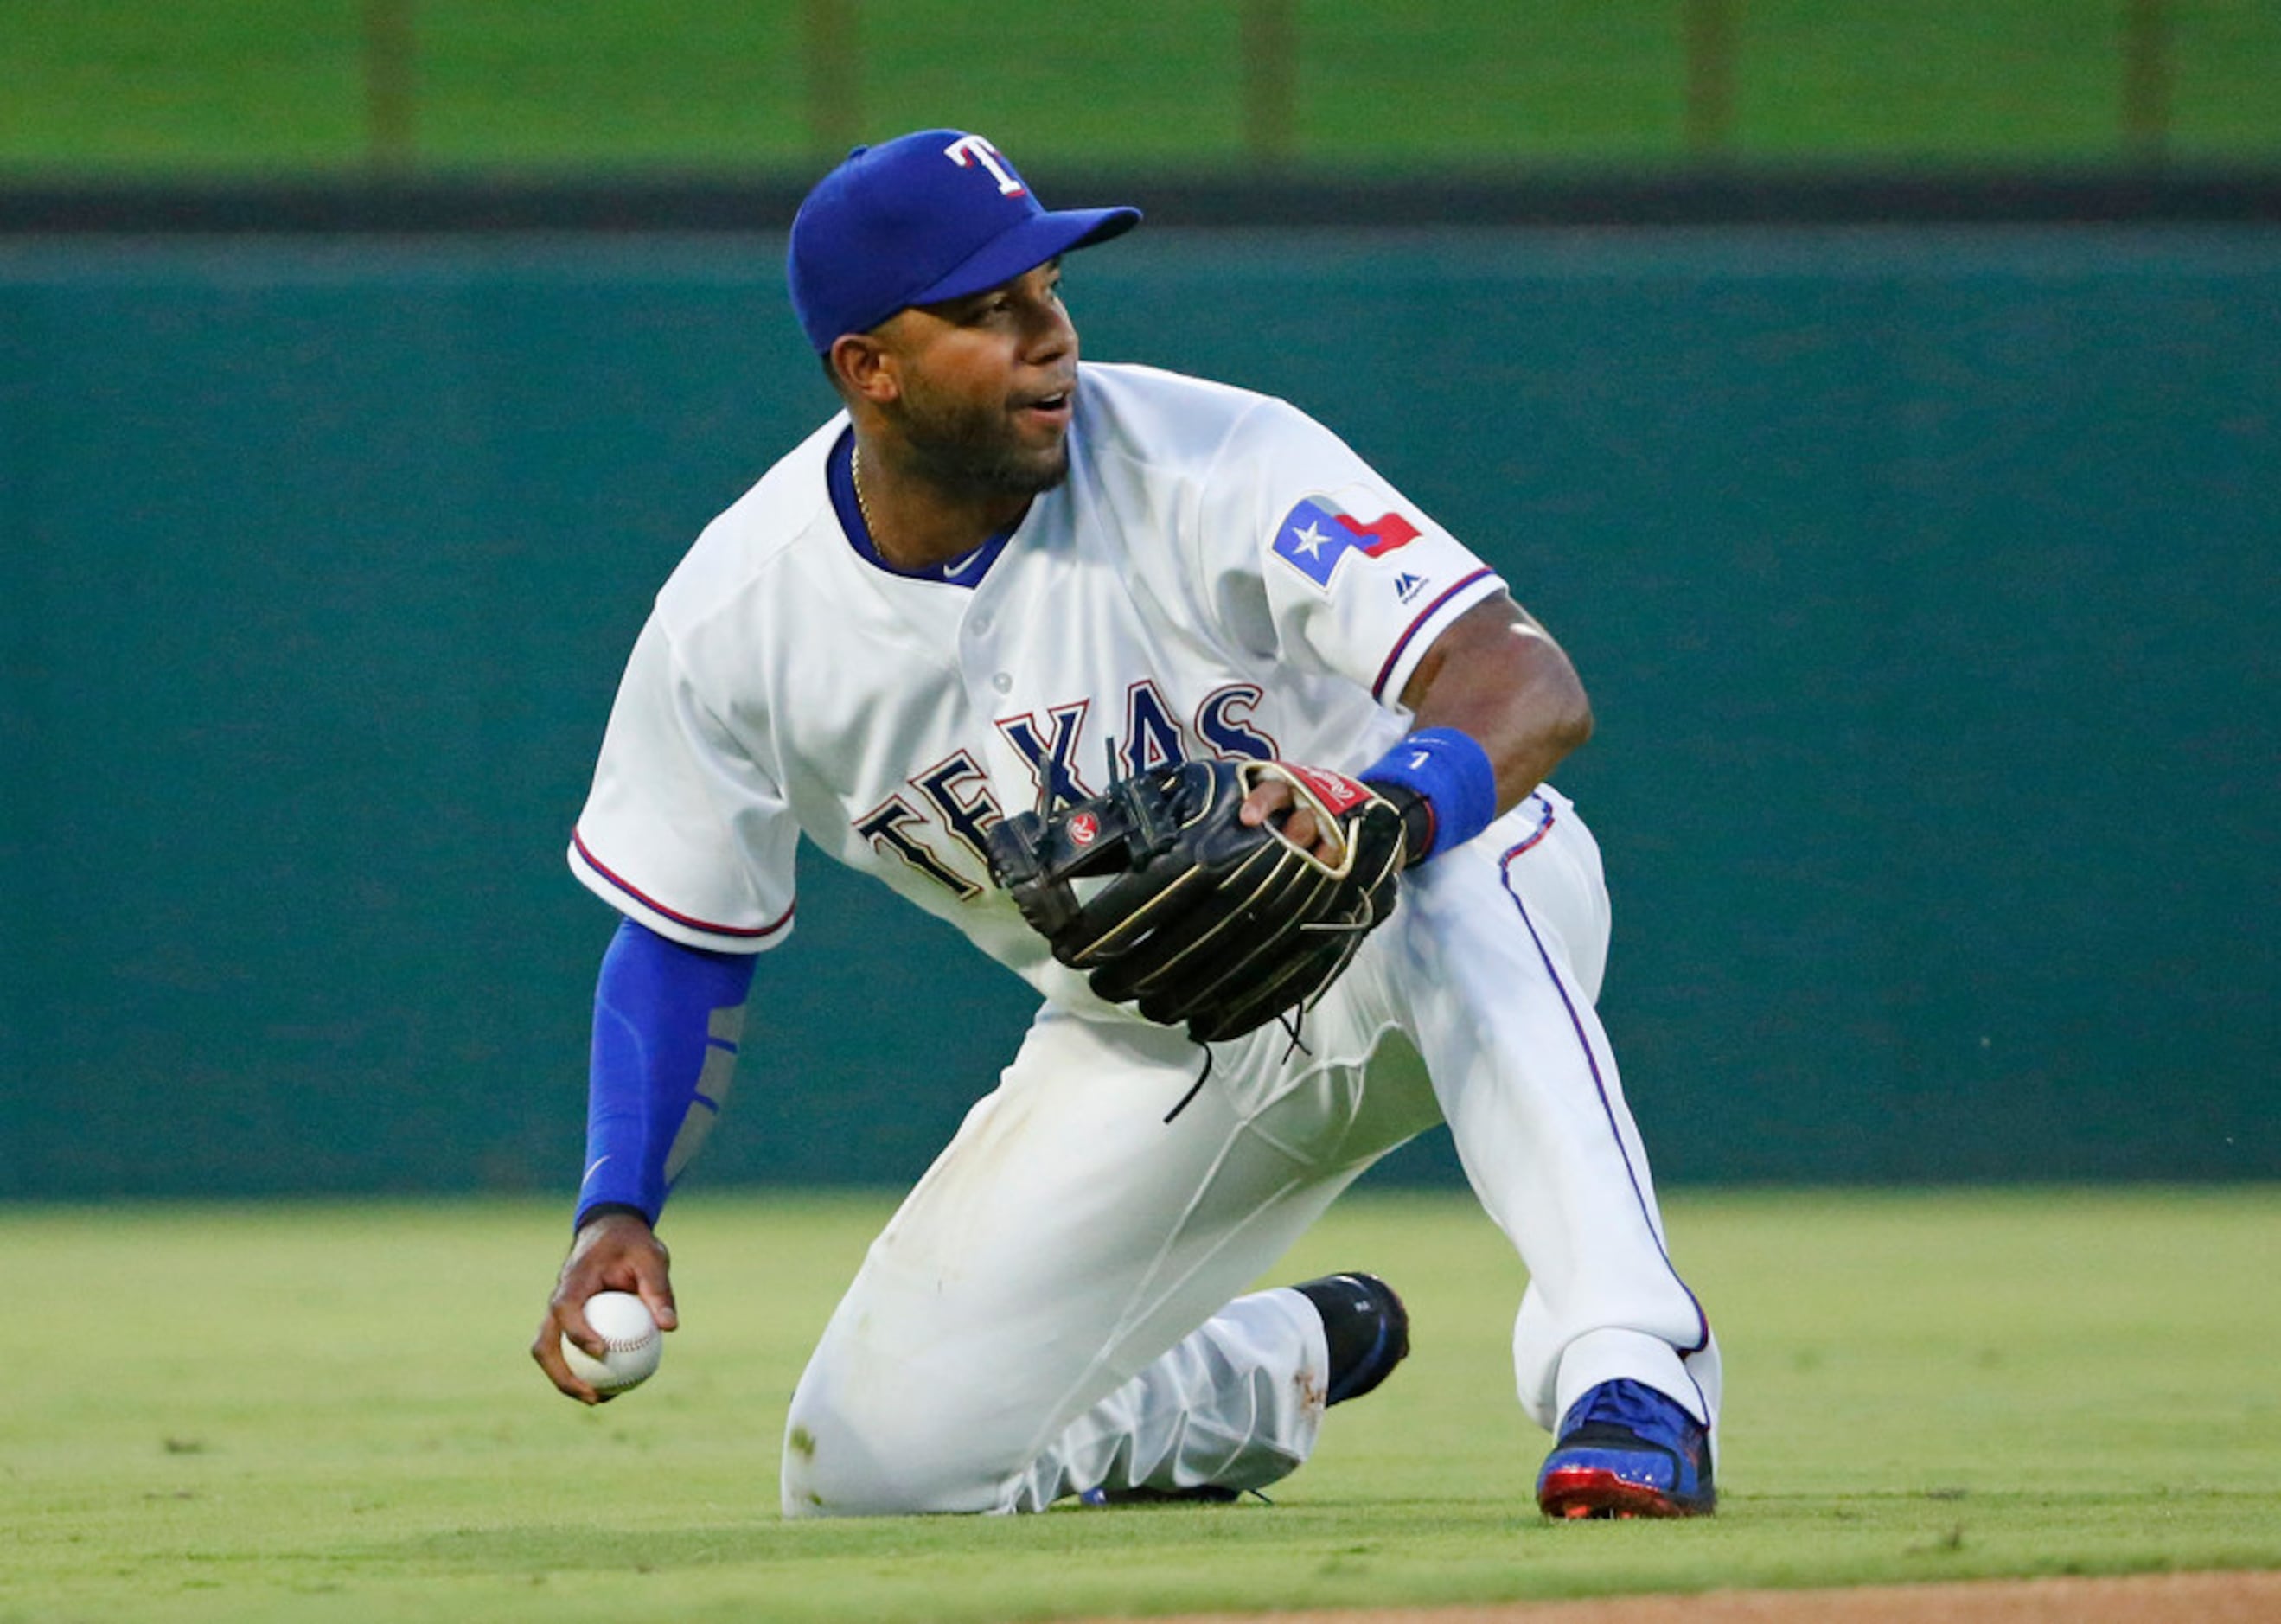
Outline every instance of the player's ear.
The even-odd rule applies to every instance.
[[[830,357],[833,375],[844,395],[878,402],[891,399],[900,395],[900,382],[893,359],[887,347],[871,334],[844,335],[835,341]]]

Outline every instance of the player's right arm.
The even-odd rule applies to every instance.
[[[793,916],[793,854],[798,834],[771,775],[752,758],[746,737],[725,724],[667,623],[671,583],[630,654],[568,857],[575,875],[625,916],[604,958],[595,997],[586,1156],[573,1242],[530,1351],[544,1373],[562,1393],[590,1404],[599,1396],[567,1368],[561,1340],[599,1352],[583,1306],[597,1291],[617,1288],[640,1295],[663,1329],[677,1324],[668,1252],[653,1230],[669,1189],[719,1111],[731,1078],[755,956],[789,936]]]
[[[584,1304],[599,1290],[622,1290],[640,1295],[662,1329],[677,1326],[668,1250],[653,1229],[675,1180],[692,1159],[721,1109],[733,1070],[754,962],[752,955],[707,951],[667,940],[630,919],[622,922],[605,957],[597,986],[590,1076],[585,1177],[581,1187],[573,1241],[531,1348],[532,1357],[560,1391],[585,1404],[601,1403],[600,1396],[569,1370],[560,1348],[563,1335],[599,1356],[604,1349],[584,1318]]]
[[[677,1324],[669,1279],[669,1255],[646,1218],[628,1209],[615,1208],[594,1215],[579,1226],[530,1351],[558,1390],[588,1405],[607,1400],[569,1370],[560,1344],[565,1335],[599,1359],[606,1349],[584,1318],[584,1304],[598,1292],[618,1289],[640,1295],[661,1329],[672,1330]]]

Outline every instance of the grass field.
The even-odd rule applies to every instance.
[[[565,1235],[553,1203],[0,1210],[19,1369],[0,1424],[0,1620],[1007,1620],[2049,1574],[2281,1566],[2281,1411],[2269,1368],[2280,1329],[2281,1189],[1691,1195],[1670,1203],[1676,1256],[1720,1320],[1730,1370],[1720,1517],[1701,1524],[1548,1526],[1527,1491],[1544,1442],[1512,1404],[1506,1342],[1519,1269],[1470,1203],[1459,1197],[1358,1194],[1311,1234],[1278,1278],[1365,1265],[1396,1279],[1413,1305],[1417,1352],[1387,1388],[1334,1416],[1318,1458],[1265,1504],[784,1525],[775,1515],[775,1465],[785,1404],[806,1350],[886,1205],[870,1197],[689,1198],[669,1218],[686,1323],[649,1387],[592,1413],[554,1397],[522,1352]]]
[[[1261,92],[1246,80],[1239,6],[1217,0],[1086,7],[1011,0],[986,13],[946,0],[847,7],[852,28],[830,74],[815,73],[801,4],[721,6],[697,0],[396,0],[410,24],[401,89],[408,160],[440,166],[762,168],[808,164],[847,140],[940,122],[983,129],[1029,160],[1208,164],[1240,161]],[[1687,0],[1426,0],[1403,6],[1314,3],[1286,6],[1291,157],[1362,166],[1589,160],[1671,161],[1687,151]],[[1741,158],[2097,161],[2123,150],[2129,35],[2125,0],[1729,0],[1728,151]],[[323,0],[9,0],[0,16],[0,172],[297,171],[358,166],[375,149],[366,86],[367,5]],[[2273,161],[2281,151],[2281,10],[2265,0],[2165,0],[2151,98],[2174,156]]]

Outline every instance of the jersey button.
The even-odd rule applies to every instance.
[[[994,623],[991,615],[986,612],[979,612],[970,617],[970,626],[972,632],[978,636],[988,633],[992,628]]]
[[[991,683],[994,689],[1001,695],[1008,693],[1012,686],[1012,678],[1009,673],[1000,672],[992,677]]]

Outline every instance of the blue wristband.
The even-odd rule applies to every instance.
[[[1498,811],[1495,769],[1484,748],[1469,735],[1452,728],[1428,728],[1408,735],[1376,762],[1357,775],[1365,783],[1403,786],[1424,800],[1432,816],[1434,833],[1426,850],[1411,855],[1412,864],[1470,841],[1493,821]]]
[[[654,1224],[672,1185],[717,1116],[733,1071],[744,1005],[754,971],[755,955],[710,952],[677,944],[629,919],[622,922],[603,960],[596,992],[590,1078],[585,1177],[577,1197],[577,1222],[604,1205],[630,1207]]]

